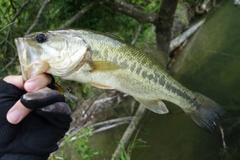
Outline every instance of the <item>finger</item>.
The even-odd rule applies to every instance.
[[[21,98],[21,103],[27,108],[32,109],[36,109],[44,107],[58,102],[65,102],[65,99],[63,95],[59,92],[55,90],[52,90],[48,88],[44,88],[44,89],[39,90],[35,92],[24,94]]]
[[[24,87],[25,90],[30,93],[36,91],[45,87],[49,84],[50,84],[52,80],[51,76],[50,76],[46,74],[40,74],[42,75],[38,75],[32,78],[31,78],[25,82]]]
[[[11,83],[22,89],[24,88],[27,92],[32,92],[36,91],[45,87],[50,83],[51,83],[51,77],[45,74],[40,74],[42,75],[38,75],[26,81],[26,82],[23,86],[23,81],[22,76],[9,76],[3,79],[7,82],[10,83]],[[10,123],[15,124],[19,123],[19,122],[31,112],[31,110],[27,108],[19,101],[17,101],[13,107],[8,111],[7,115],[7,119]]]
[[[8,76],[3,79],[5,82],[10,83],[21,89],[25,88],[23,86],[23,80],[21,75],[17,75],[19,76]]]
[[[10,123],[15,124],[19,123],[28,113],[29,115],[30,110],[26,108],[22,105],[20,101],[17,101],[12,108],[8,111],[7,115],[7,119]],[[20,76],[8,76],[3,79],[5,82],[10,83],[21,89],[24,89],[23,81],[22,76],[18,75]]]
[[[20,101],[20,100],[16,102],[12,108],[8,111],[7,115],[7,119],[9,123],[16,124],[18,123],[31,112],[31,110],[25,107]]]

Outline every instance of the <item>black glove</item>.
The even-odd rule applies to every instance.
[[[40,90],[36,92],[32,93],[27,93],[13,85],[1,80],[0,83],[0,160],[47,160],[50,153],[58,149],[57,143],[64,135],[68,131],[70,123],[72,120],[70,114],[70,110],[67,104],[65,103],[63,95],[57,91],[53,90]],[[9,123],[6,118],[7,111],[20,99],[21,99],[22,104],[27,107],[34,110],[18,124],[14,125]]]

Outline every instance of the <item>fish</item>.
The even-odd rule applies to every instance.
[[[216,129],[216,125],[215,121],[225,113],[224,109],[214,101],[207,97],[199,93],[189,90],[173,78],[166,70],[167,58],[167,54],[157,51],[144,51],[136,47],[125,42],[119,38],[113,35],[86,29],[68,29],[64,30],[52,30],[32,33],[24,37],[15,38],[15,42],[22,71],[23,80],[26,80],[38,74],[47,73],[61,78],[67,80],[76,81],[82,83],[86,83],[101,89],[114,89],[130,95],[146,108],[158,114],[165,114],[170,112],[162,100],[168,101],[177,105],[201,128],[209,133],[213,133]]]

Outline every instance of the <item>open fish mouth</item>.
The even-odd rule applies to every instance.
[[[25,38],[16,38],[15,41],[15,43],[17,47],[17,51],[20,63],[22,74],[23,80],[25,81],[30,78],[42,73],[46,72],[49,68],[49,67],[48,63],[41,61],[40,58],[37,53],[39,52],[34,48],[28,45],[26,42]]]

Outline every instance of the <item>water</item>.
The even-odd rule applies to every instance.
[[[201,93],[209,97],[217,102],[225,108],[227,112],[220,122],[226,130],[226,140],[229,147],[236,152],[236,154],[240,153],[240,146],[239,129],[236,127],[230,130],[229,126],[240,119],[240,75],[239,71],[240,65],[240,44],[240,21],[238,18],[240,14],[240,9],[235,8],[232,1],[224,1],[212,13],[208,15],[206,22],[196,35],[192,37],[187,46],[182,52],[172,69],[171,74],[184,85],[190,89]],[[209,134],[196,126],[183,112],[180,108],[170,103],[166,103],[171,113],[164,115],[159,115],[149,112],[141,125],[139,134],[137,144],[147,144],[150,147],[136,148],[132,151],[132,159],[136,160],[215,160],[220,159],[220,152],[222,155],[222,142],[220,133]],[[121,137],[122,131],[117,130],[111,130],[94,136],[90,143],[101,144],[98,148],[106,151],[105,158],[109,160],[117,144],[117,138]]]

